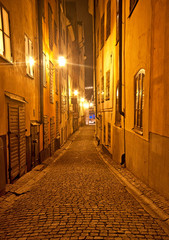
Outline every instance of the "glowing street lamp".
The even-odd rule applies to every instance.
[[[91,104],[88,106],[93,107],[93,103],[89,103]]]
[[[81,98],[81,102],[84,102],[84,98]]]
[[[64,67],[66,65],[66,61],[65,57],[61,56],[58,58],[58,63],[60,67]]]
[[[75,90],[74,93],[75,96],[79,95],[78,94],[78,90]]]

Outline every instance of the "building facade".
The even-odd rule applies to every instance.
[[[69,63],[68,54],[73,64],[76,57],[76,63],[79,67],[79,61],[78,54],[85,54],[80,48],[78,36],[79,36],[78,29],[72,29],[72,24],[67,17],[66,10],[66,1],[57,0],[37,0],[33,1],[29,0],[16,2],[11,0],[7,1],[3,0],[0,3],[0,101],[1,105],[0,126],[0,192],[5,188],[6,183],[11,183],[28,171],[46,159],[47,157],[52,156],[57,149],[66,142],[67,138],[77,129],[80,124],[81,115],[79,102],[76,108],[76,114],[78,118],[76,129],[73,128],[73,118],[69,117],[71,110],[73,117],[75,110],[71,105],[71,101],[69,92],[73,92],[75,82],[77,90],[84,87],[80,82],[85,79],[79,77],[79,72],[69,69],[71,65],[67,65],[62,68],[59,65],[58,60],[59,56],[64,56]],[[75,17],[76,26],[78,24]]]
[[[168,62],[168,46],[165,41],[168,39],[168,14],[166,14],[169,7],[167,1],[151,1],[129,0],[125,1],[119,0],[96,0],[94,1],[89,1],[89,12],[93,15],[94,47],[94,61],[95,65],[94,78],[95,93],[96,115],[96,135],[103,146],[112,155],[112,159],[124,165],[147,184],[165,196],[169,198],[169,164],[168,157],[169,145],[168,122],[169,118],[167,105],[168,99],[169,81],[167,68]],[[162,6],[162,10],[158,12],[159,7]]]

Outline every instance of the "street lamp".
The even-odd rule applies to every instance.
[[[59,56],[58,61],[58,63],[60,67],[64,67],[66,64],[66,60],[64,56]]]
[[[78,90],[75,90],[74,93],[75,96],[79,95],[78,94]]]

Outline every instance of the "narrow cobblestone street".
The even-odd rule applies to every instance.
[[[100,157],[96,149],[94,142],[94,128],[89,126],[81,129],[79,134],[76,134],[73,140],[61,157],[53,161],[45,170],[44,176],[34,183],[28,191],[23,194],[16,196],[17,200],[5,210],[1,212],[0,223],[0,239],[76,239],[169,239],[168,235],[164,231],[155,219],[144,210],[136,200],[117,179]]]

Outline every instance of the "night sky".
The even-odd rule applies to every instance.
[[[93,86],[93,69],[92,71],[93,63],[93,49],[92,30],[92,17],[88,12],[88,0],[77,0],[77,16],[79,21],[83,21],[84,25],[85,37],[85,50],[87,58],[84,65],[91,66],[91,68],[86,68],[86,80],[85,85],[88,86]],[[88,98],[91,97],[87,95],[92,95],[91,94],[91,90],[87,91],[86,90],[87,96]]]

